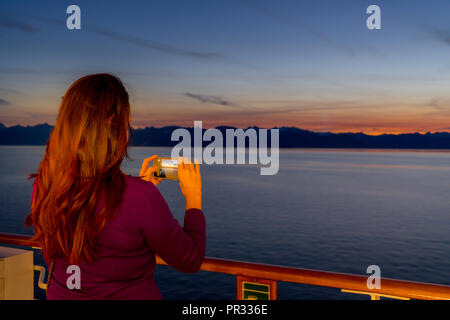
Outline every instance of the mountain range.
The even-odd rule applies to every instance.
[[[396,134],[369,135],[362,133],[331,133],[315,132],[293,127],[279,127],[279,143],[281,148],[374,148],[381,149],[386,148],[391,149],[450,149],[450,132]],[[0,145],[45,145],[53,127],[46,123],[33,126],[24,126],[18,125],[7,127],[0,122]],[[132,139],[130,145],[139,146],[174,146],[179,142],[171,141],[171,135],[174,130],[182,127],[172,126],[166,127],[150,127],[135,129],[132,130]],[[225,130],[232,127],[221,126],[216,128],[221,131],[225,135]],[[185,128],[188,130],[193,134],[193,128]],[[211,142],[204,142],[205,146]],[[259,127],[250,127],[257,130]]]

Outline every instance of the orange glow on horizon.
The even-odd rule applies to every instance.
[[[160,99],[156,101],[149,101],[145,99],[133,104],[131,110],[133,128],[175,126],[192,127],[195,120],[202,121],[204,129],[220,126],[229,126],[244,129],[255,125],[262,128],[285,127],[294,127],[315,132],[350,133],[364,133],[370,135],[440,132],[450,132],[450,113],[429,106],[426,102],[412,102],[380,101],[376,104],[359,102],[324,101],[323,105],[317,101],[265,101],[257,100],[241,103],[249,107],[242,108],[204,104],[188,100],[182,103],[178,100]],[[34,125],[46,123],[54,125],[56,120],[58,105],[53,99],[48,98],[44,100],[36,100],[24,107],[6,106],[0,110],[0,122],[6,126],[23,125]]]

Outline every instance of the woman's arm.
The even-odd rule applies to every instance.
[[[186,158],[183,163],[179,158],[178,173],[180,181],[180,188],[186,199],[186,210],[184,220],[184,226],[182,229],[177,221],[173,216],[166,202],[157,188],[149,184],[150,190],[146,209],[150,213],[149,217],[142,222],[141,229],[143,236],[150,248],[172,267],[182,272],[191,273],[198,271],[205,256],[206,236],[205,218],[201,209],[201,181],[199,165],[190,163]]]
[[[200,209],[192,208],[186,210],[184,220],[184,227],[182,228],[172,214],[167,204],[157,188],[149,184],[151,189],[151,194],[148,199],[148,207],[144,209],[150,213],[144,215],[144,219],[141,219],[140,225],[141,232],[146,242],[153,251],[157,254],[169,265],[179,271],[187,273],[194,273],[198,271],[203,261],[205,255],[206,237],[205,217]]]

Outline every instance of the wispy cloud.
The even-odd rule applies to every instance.
[[[90,31],[98,35],[112,39],[117,40],[145,48],[164,53],[173,55],[189,57],[199,59],[211,60],[224,58],[223,56],[217,53],[213,52],[199,51],[181,48],[157,41],[149,39],[145,39],[125,34],[119,33],[99,27],[89,26],[84,28],[84,30]],[[63,20],[33,16],[32,19],[48,24],[59,25],[64,25],[65,23]]]
[[[167,72],[154,72],[150,71],[146,72],[144,71],[140,72],[130,71],[124,71],[120,69],[115,69],[111,72],[110,70],[106,71],[102,69],[97,70],[89,69],[49,69],[39,69],[16,67],[0,67],[0,74],[15,74],[36,75],[36,76],[52,74],[57,75],[65,75],[69,74],[80,75],[80,76],[85,74],[99,72],[97,73],[108,72],[122,76],[122,75],[131,76],[147,76],[158,75],[156,76],[166,75],[177,76]],[[4,92],[24,95],[26,93],[11,89],[0,88],[0,92]]]
[[[55,69],[47,69],[43,70],[29,68],[15,67],[0,67],[0,72],[4,74],[31,74],[35,75],[50,74],[64,74],[68,72],[73,72],[73,70]]]
[[[220,53],[209,51],[202,51],[185,48],[150,39],[146,39],[127,34],[120,33],[107,29],[90,25],[88,26],[84,25],[83,30],[90,32],[102,37],[112,39],[123,42],[143,48],[171,55],[186,57],[207,61],[223,62],[255,71],[259,73],[264,73],[279,80],[284,81],[286,75],[279,74],[263,66],[253,64],[235,57],[226,56]],[[40,29],[31,24],[26,24],[17,19],[8,18],[4,24],[11,27],[18,28],[25,32],[34,33]],[[27,21],[35,21],[46,24],[61,26],[65,26],[65,19],[58,19],[39,16],[26,16]],[[38,73],[41,71],[27,70],[21,70],[30,73]],[[16,68],[15,72],[22,72]]]
[[[427,114],[447,115],[450,114],[450,100],[447,98],[434,98],[429,102],[428,106],[433,108],[435,112],[431,112]]]
[[[10,102],[5,100],[1,98],[0,99],[0,106],[8,106],[12,104]]]
[[[431,35],[436,39],[448,45],[450,45],[450,32],[445,30],[434,28],[430,30]]]
[[[0,27],[4,27],[5,28],[18,30],[29,34],[35,33],[39,30],[37,28],[33,26],[16,19],[12,19],[4,16],[0,16]]]
[[[186,49],[181,48],[162,43],[157,41],[144,39],[128,35],[121,34],[100,28],[91,28],[92,31],[99,35],[113,39],[123,41],[135,45],[161,52],[174,55],[183,56],[200,59],[205,59],[210,60],[223,58],[220,54],[212,52],[205,52]]]
[[[209,103],[224,106],[241,108],[241,106],[240,105],[225,99],[219,96],[197,94],[186,92],[184,95],[191,98],[201,102],[204,103]]]
[[[18,95],[24,94],[21,91],[13,89],[0,88],[0,92],[10,93]]]
[[[144,48],[167,54],[192,58],[208,61],[221,61],[233,65],[249,69],[268,74],[279,79],[283,79],[286,75],[281,75],[271,70],[264,66],[256,65],[238,58],[227,56],[220,53],[209,51],[201,51],[183,48],[158,41],[150,39],[146,39],[126,34],[119,33],[114,31],[94,26],[85,26],[84,30],[94,33],[100,36],[120,41]],[[44,23],[55,25],[65,25],[64,20],[33,16],[27,17],[29,18]]]

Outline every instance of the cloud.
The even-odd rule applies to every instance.
[[[157,51],[169,54],[181,56],[185,56],[193,58],[210,60],[223,58],[221,55],[213,52],[204,52],[192,50],[184,49],[176,47],[171,46],[163,43],[152,40],[148,40],[128,35],[119,34],[114,32],[99,28],[89,28],[94,32],[99,35],[117,40],[123,41],[132,44]]]
[[[169,45],[161,42],[148,39],[139,38],[131,35],[122,34],[98,27],[89,26],[83,28],[83,29],[104,37],[125,42],[138,46],[169,54],[207,60],[222,59],[225,57],[217,53],[192,50]],[[32,17],[32,19],[49,24],[58,25],[64,24],[63,20],[49,18],[37,17]]]
[[[29,34],[35,33],[39,30],[33,26],[30,25],[18,20],[9,18],[7,17],[1,16],[0,19],[0,27],[3,27],[11,29],[15,29]]]
[[[362,110],[366,107],[373,107],[364,105],[363,101],[315,101],[311,100],[285,101],[265,101],[262,107],[258,101],[253,101],[253,103],[243,105],[235,103],[218,96],[194,94],[192,92],[183,94],[202,103],[208,103],[232,107],[226,110],[209,110],[201,115],[203,120],[213,120],[222,119],[226,113],[227,119],[235,117],[241,119],[254,119],[260,117],[266,117],[273,115],[282,115],[294,114],[289,117],[293,118],[307,114],[313,114],[338,111],[357,111]],[[255,104],[259,105],[258,108]]]
[[[446,115],[450,114],[450,100],[445,98],[434,98],[429,102],[428,106],[433,108],[435,111],[428,114],[437,114]]]
[[[225,56],[219,53],[206,51],[200,51],[182,48],[157,41],[137,37],[130,35],[118,33],[110,30],[93,26],[84,26],[83,30],[89,31],[100,36],[124,42],[141,47],[168,54],[204,60],[215,61],[222,61],[229,64],[253,70],[266,73],[276,78],[283,79],[285,76],[272,71],[265,67],[253,64],[235,57]],[[33,16],[27,17],[44,23],[61,26],[61,24],[66,25],[63,20]]]
[[[11,105],[11,103],[1,98],[0,99],[0,106],[7,106]]]
[[[208,103],[225,106],[232,107],[238,107],[240,108],[241,106],[235,103],[229,101],[218,96],[197,94],[186,92],[184,95],[191,98],[201,102],[204,103]]]
[[[94,33],[100,36],[120,41],[144,48],[167,54],[209,61],[222,61],[237,66],[269,74],[279,79],[283,79],[285,76],[276,73],[262,66],[255,65],[251,63],[232,57],[223,55],[219,53],[207,51],[199,51],[180,47],[149,39],[145,39],[125,34],[120,33],[94,26],[85,26],[84,24],[83,30]],[[11,27],[18,28],[25,32],[33,33],[39,30],[38,28],[21,22],[17,20],[6,19],[3,24]],[[64,19],[58,19],[35,16],[24,16],[28,20],[33,20],[42,23],[61,26],[62,25],[66,25]],[[24,72],[38,73],[39,71],[28,70]]]
[[[447,32],[449,31],[433,28],[435,29],[431,29],[430,34],[436,39],[448,45],[450,45],[450,32]]]
[[[0,88],[0,92],[12,93],[13,94],[19,95],[23,94],[22,92],[17,90],[13,89]]]

